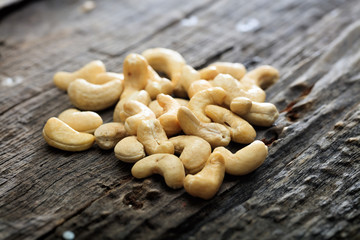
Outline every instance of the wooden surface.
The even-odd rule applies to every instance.
[[[360,239],[360,23],[360,1],[310,0],[250,1],[216,1],[212,0],[180,1],[153,0],[149,1],[95,1],[97,8],[85,14],[81,7],[84,1],[63,1],[49,0],[29,2],[1,11],[0,32],[0,239],[60,239],[65,230],[73,231],[79,239]],[[180,52],[191,66],[199,68],[218,60],[244,63],[250,69],[262,64],[273,65],[281,71],[281,80],[267,91],[267,101],[276,104],[281,113],[274,127],[257,129],[258,138],[269,144],[269,155],[265,163],[253,173],[242,177],[226,176],[218,195],[210,201],[195,199],[182,190],[170,190],[159,175],[143,180],[134,180],[130,173],[131,165],[119,162],[111,151],[103,151],[96,146],[82,153],[68,153],[49,147],[41,137],[41,130],[46,120],[71,106],[66,94],[58,90],[52,83],[52,75],[59,70],[73,71],[93,59],[103,60],[109,71],[121,72],[123,59],[129,52],[138,52],[156,46],[171,48]],[[112,109],[99,112],[106,123],[112,120]],[[242,23],[250,20],[255,23],[252,28]],[[231,149],[236,150],[242,146],[231,144]]]

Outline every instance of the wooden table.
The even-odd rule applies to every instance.
[[[179,1],[154,0],[150,1],[95,1],[96,7],[91,11],[83,11],[84,0],[25,1],[1,10],[0,15],[0,206],[0,239],[61,239],[64,231],[72,231],[77,239],[360,239],[360,1],[314,0],[245,1],[241,0],[217,1],[213,0]],[[111,151],[104,151],[95,146],[86,152],[73,153],[61,151],[48,146],[42,137],[41,130],[47,119],[72,106],[66,94],[56,88],[52,82],[52,77],[56,71],[65,70],[72,71],[95,59],[103,60],[109,71],[122,72],[122,60],[131,52],[139,53],[147,48],[160,46],[174,49],[182,54],[189,64],[198,69],[216,61],[242,62],[249,69],[268,63],[281,71],[280,81],[267,90],[267,101],[275,104],[281,113],[275,125],[269,128],[257,128],[257,138],[269,144],[269,155],[265,163],[253,173],[242,177],[226,176],[217,197],[207,201],[193,198],[183,190],[170,190],[159,175],[143,180],[135,180],[130,173],[131,165],[119,162]],[[112,121],[113,108],[100,112],[105,122]],[[231,144],[231,150],[240,149],[239,145]]]

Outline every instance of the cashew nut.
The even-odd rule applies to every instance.
[[[42,133],[45,140],[50,146],[63,150],[68,151],[81,151],[89,149],[93,144],[95,138],[92,134],[79,132],[75,130],[65,123],[57,118],[53,117],[46,122]]]
[[[149,76],[148,65],[148,63],[144,57],[138,54],[133,53],[128,55],[127,56],[124,61],[123,65],[124,83],[124,90],[121,96],[121,99],[125,99],[129,97],[133,92],[143,90],[147,84]]]
[[[255,85],[265,90],[266,89],[270,86],[277,82],[279,78],[279,74],[278,70],[271,66],[267,65],[263,65],[247,73],[241,80],[241,82],[247,85]]]
[[[211,80],[215,78],[218,74],[228,74],[235,78],[239,80],[245,75],[246,71],[245,66],[239,63],[223,62],[216,62],[205,68],[200,70],[201,77],[202,79]]]
[[[167,185],[171,188],[175,189],[183,187],[183,183],[185,176],[185,172],[183,164],[179,158],[171,154],[155,154],[144,158],[135,163],[131,171],[133,176],[136,178],[145,178],[154,174],[159,174],[163,176]]]
[[[168,139],[165,132],[160,123],[157,119],[151,119],[149,120],[142,120],[140,124],[138,125],[137,136],[138,141],[144,145],[146,153],[150,155],[158,153],[165,153],[174,154],[174,145]]]
[[[223,156],[219,153],[212,153],[209,158],[204,167],[201,171],[194,175],[189,174],[185,177],[184,182],[184,187],[186,191],[192,196],[201,198],[206,200],[212,198],[218,191],[223,181],[225,173],[225,161]]]
[[[98,127],[95,132],[94,135],[95,136],[97,145],[102,149],[106,150],[114,148],[117,143],[122,139],[127,136],[127,134],[123,124],[122,123],[114,122],[109,122],[111,123],[106,123]]]
[[[81,78],[79,79],[84,79],[92,83],[96,82],[96,78],[98,74],[106,72],[105,66],[102,61],[98,60],[89,63],[80,69],[72,73],[68,72],[58,72],[54,75],[53,79],[54,83],[59,89],[63,90],[67,90],[70,83],[76,79]]]
[[[200,75],[200,78],[206,80],[213,80],[220,72],[218,71],[216,66],[210,66],[203,68],[198,71]]]
[[[173,144],[176,154],[182,154],[178,157],[184,165],[185,169],[187,169],[189,173],[193,174],[199,172],[203,168],[211,153],[211,146],[208,142],[201,138],[196,136],[184,135],[173,137],[169,139]]]
[[[68,89],[68,95],[73,105],[82,110],[89,110],[96,111],[105,109],[113,105],[118,101],[123,88],[121,81],[117,79],[111,81],[100,85],[91,83],[83,79],[77,79],[70,83]]]
[[[145,157],[145,153],[144,146],[138,141],[136,136],[128,136],[119,141],[116,145],[114,149],[115,155],[118,159],[124,162],[130,163],[134,163],[141,159]]]
[[[155,119],[156,119],[155,114],[145,105],[137,101],[131,100],[127,101],[124,105],[123,111],[125,116],[128,116],[125,121],[125,128],[128,134],[131,135],[136,135],[138,127],[142,120]]]
[[[106,73],[101,73],[97,75],[94,82],[91,83],[98,84],[102,84],[106,83],[115,79],[118,79],[122,81],[123,83],[124,79],[124,75],[121,73],[105,72]]]
[[[154,100],[150,102],[148,106],[155,114],[157,118],[163,114],[164,112],[163,106],[162,108],[157,100]],[[185,99],[179,98],[174,98],[180,105],[181,106],[187,106],[189,102],[190,101]]]
[[[243,116],[249,112],[252,106],[252,101],[249,99],[245,97],[235,97],[231,102],[230,107],[231,111],[235,113],[240,116]]]
[[[95,112],[88,111],[84,111],[82,112],[76,109],[72,108],[71,108],[62,112],[58,117],[58,119],[59,119],[67,124],[72,128],[77,131],[81,132],[94,133],[94,132],[103,122],[102,118]]]
[[[224,100],[225,99],[227,95],[224,89],[217,87],[213,87],[196,93],[190,100],[188,106],[188,107],[195,115],[199,120],[206,123],[210,123],[211,119],[208,118],[205,113],[205,107],[208,105],[212,104],[219,105],[223,104]]]
[[[234,142],[246,144],[253,142],[256,136],[256,132],[254,128],[246,121],[229,110],[219,106],[213,105],[208,105],[205,109],[206,114],[215,122],[223,124],[230,130],[231,138]]]
[[[172,136],[176,134],[181,132],[181,128],[177,118],[177,112],[181,105],[175,99],[168,95],[160,94],[157,97],[157,102],[158,100],[159,104],[163,109],[163,114],[157,118],[160,122],[167,135],[168,136]]]
[[[230,108],[233,112],[237,114],[253,125],[267,127],[271,126],[276,120],[278,118],[279,114],[277,109],[275,105],[270,103],[266,103],[252,102],[250,109],[246,112],[244,111],[244,107],[242,106],[241,101],[246,101],[245,98],[238,97],[240,98],[234,98],[230,105]],[[251,102],[248,98],[247,100]]]
[[[210,84],[210,82],[206,80],[198,80],[196,81],[195,81],[189,86],[188,91],[188,95],[190,99],[198,92],[204,90],[214,87]]]
[[[256,140],[244,148],[238,150],[234,155],[227,149],[223,147],[219,147],[214,149],[214,153],[218,153],[222,155],[225,159],[225,163],[226,173],[233,175],[245,175],[253,171],[259,167],[265,160],[268,153],[268,148],[262,141]]]
[[[209,142],[212,147],[214,148],[218,146],[227,146],[231,140],[230,132],[226,127],[221,124],[215,123],[206,123],[200,122],[198,118],[194,114],[193,112],[186,107],[180,107],[178,111],[178,119],[181,127],[184,132],[189,135],[193,135],[198,136]]]
[[[182,86],[186,92],[187,92],[191,84],[196,81],[200,79],[200,75],[198,71],[197,71],[189,65],[185,65],[182,69],[179,81]]]
[[[151,98],[151,99],[155,99],[157,95],[161,93],[168,94],[172,94],[173,90],[173,86],[172,82],[169,79],[165,78],[161,78],[158,74],[158,73],[153,70],[151,66],[148,66],[149,76],[149,80],[145,88],[145,89],[149,94]]]

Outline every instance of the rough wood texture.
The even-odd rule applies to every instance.
[[[276,2],[260,0],[250,1],[213,1],[209,0],[187,1],[97,1],[95,10],[85,14],[81,9],[82,1],[35,1],[2,17],[0,24],[0,172],[0,239],[58,239],[66,229],[73,231],[78,239],[342,239],[360,239],[360,24],[359,20],[360,4],[358,0],[340,1],[336,0],[306,1],[282,0]],[[59,70],[74,70],[95,58],[103,60],[110,71],[120,72],[123,59],[130,52],[139,52],[153,46],[168,47],[179,51],[190,64],[198,68],[217,60],[244,62],[249,69],[262,64],[271,64],[281,71],[282,76],[279,82],[267,91],[267,101],[275,104],[282,113],[274,127],[257,129],[258,138],[269,144],[269,155],[264,165],[253,173],[243,177],[227,176],[217,196],[208,202],[191,197],[182,190],[169,190],[161,177],[155,176],[144,181],[133,179],[130,174],[131,165],[118,162],[112,151],[103,151],[97,147],[81,153],[68,153],[48,147],[40,133],[46,120],[71,106],[66,94],[55,88],[51,81],[53,74]],[[236,24],[250,18],[258,19],[259,24],[253,31],[241,32],[236,30]],[[199,20],[194,26],[186,26],[182,20],[193,16]],[[106,123],[112,119],[112,109],[100,112]],[[233,144],[229,147],[234,150],[242,147]]]

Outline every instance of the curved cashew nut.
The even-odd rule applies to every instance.
[[[184,135],[173,137],[169,139],[173,144],[175,149],[175,154],[182,154],[178,157],[184,165],[185,169],[187,169],[189,173],[193,174],[199,172],[203,168],[211,153],[211,146],[208,142],[201,138],[196,136]]]
[[[130,163],[134,163],[141,159],[145,157],[145,153],[144,146],[138,141],[136,136],[128,136],[119,141],[116,145],[114,149],[115,155],[118,159],[124,162]]]
[[[65,123],[57,118],[53,117],[46,122],[42,133],[45,140],[50,146],[63,150],[68,151],[81,151],[89,149],[93,144],[95,138],[92,134],[79,132],[75,130]]]
[[[245,75],[246,71],[246,70],[243,64],[238,63],[224,62],[216,62],[199,71],[202,79],[211,80],[215,78],[218,74],[228,74],[235,78],[239,80]]]
[[[138,127],[137,132],[137,137],[138,141],[144,145],[146,153],[150,155],[158,153],[165,153],[174,154],[174,145],[168,139],[165,132],[162,127],[160,123],[157,119],[151,119],[149,120],[142,120]]]
[[[181,105],[175,99],[168,95],[160,94],[157,97],[157,102],[158,100],[159,104],[163,109],[163,114],[157,118],[160,122],[167,135],[167,136],[171,136],[181,132],[181,128],[177,118],[177,112]]]
[[[235,97],[231,102],[230,106],[230,110],[240,116],[244,116],[245,114],[249,113],[253,102],[249,99],[245,97]]]
[[[115,104],[118,100],[122,91],[123,87],[121,81],[116,79],[106,83],[100,85],[91,83],[83,79],[76,79],[75,81],[71,82],[68,88],[68,95],[73,105],[82,110],[89,110],[96,111],[105,109]]]
[[[205,80],[198,80],[196,81],[195,81],[189,86],[188,91],[188,97],[191,99],[196,93],[213,87],[210,83],[209,81]]]
[[[155,114],[157,118],[161,116],[164,112],[163,106],[162,108],[157,100],[154,100],[150,102],[148,106]],[[187,106],[189,102],[190,101],[185,99],[179,98],[174,98],[180,105],[181,106]]]
[[[66,110],[59,114],[58,119],[59,119],[67,124],[72,128],[77,131],[81,132],[94,133],[94,132],[99,126],[103,124],[103,121],[101,117],[96,112],[88,111],[84,111],[82,112],[76,109],[72,108]]]
[[[189,135],[193,135],[198,136],[209,142],[212,147],[223,146],[227,146],[230,142],[231,138],[230,135],[230,131],[226,127],[221,124],[215,123],[206,123],[200,122],[198,118],[194,114],[192,111],[185,107],[180,107],[178,111],[178,119],[181,127],[184,132]]]
[[[94,81],[91,83],[98,84],[103,84],[116,79],[121,80],[123,83],[124,79],[124,75],[122,73],[104,72],[105,73],[101,73],[96,76],[95,81]]]
[[[138,127],[142,120],[155,119],[156,119],[155,114],[145,105],[137,101],[132,100],[125,102],[123,112],[128,116],[125,121],[125,128],[128,134],[131,135],[136,135]]]
[[[89,63],[80,69],[76,71],[71,73],[69,72],[58,72],[54,75],[53,80],[54,84],[60,89],[63,90],[67,90],[70,83],[76,79],[78,79],[78,78],[87,80],[89,82],[94,83],[96,82],[96,78],[98,74],[106,72],[105,66],[103,62],[99,60],[97,60]]]
[[[237,114],[253,125],[267,127],[271,126],[276,120],[278,118],[279,114],[277,109],[275,105],[270,103],[265,103],[253,102],[249,104],[250,106],[249,110],[245,110],[243,102],[248,102],[248,101],[252,102],[249,99],[240,97],[238,98],[234,98],[230,105],[230,109],[235,113]]]
[[[213,105],[208,105],[205,109],[206,114],[215,122],[223,124],[227,126],[230,131],[231,135],[231,139],[235,142],[239,143],[246,144],[253,142],[256,136],[256,132],[254,128],[246,121],[229,110],[219,106]]]
[[[125,121],[128,116],[124,113],[123,108],[125,103],[130,100],[134,100],[139,102],[142,103],[147,106],[150,102],[151,100],[149,94],[144,90],[139,90],[141,91],[136,91],[131,94],[131,95],[124,99],[121,99],[117,104],[114,111],[113,116],[113,121],[116,122],[125,122]]]
[[[188,106],[188,107],[195,115],[199,120],[206,123],[210,123],[211,119],[208,118],[205,113],[205,107],[208,105],[212,104],[217,105],[221,105],[226,97],[226,93],[224,89],[217,87],[213,87],[196,93],[190,100]]]
[[[198,71],[197,71],[189,65],[185,65],[182,69],[179,81],[182,86],[186,92],[187,92],[191,84],[196,81],[200,79],[200,75]]]
[[[201,171],[194,175],[189,174],[185,177],[184,182],[184,187],[186,191],[192,196],[201,198],[206,200],[212,198],[219,190],[225,175],[225,163],[224,158],[221,154],[217,153],[212,153],[209,158],[204,167]]]
[[[250,85],[255,85],[265,90],[266,89],[278,81],[279,77],[279,73],[278,70],[271,66],[267,65],[262,65],[264,66],[260,66],[253,70],[247,73],[241,80],[241,82]]]
[[[169,79],[165,78],[161,78],[158,74],[158,73],[154,71],[150,65],[148,66],[149,76],[149,80],[145,88],[145,89],[149,94],[151,98],[151,99],[155,99],[157,95],[161,93],[168,94],[172,94],[173,90],[173,85],[171,81]]]
[[[98,127],[94,133],[95,139],[97,144],[101,149],[108,150],[114,148],[117,143],[122,139],[127,136],[127,133],[122,123],[114,122],[109,122],[111,123],[106,123]]]
[[[144,57],[138,54],[133,53],[128,55],[127,56],[124,61],[123,65],[124,83],[124,90],[121,96],[121,100],[129,97],[132,93],[136,91],[143,90],[145,87],[148,81],[149,75],[148,67],[148,63]]]
[[[131,171],[133,176],[136,178],[145,178],[154,174],[159,174],[163,176],[167,185],[171,188],[175,189],[183,187],[183,183],[185,176],[185,172],[183,164],[179,158],[171,154],[155,154],[144,158],[135,163]]]
[[[225,163],[226,173],[233,175],[245,175],[253,171],[259,167],[265,160],[267,156],[268,152],[268,148],[262,141],[256,140],[254,142],[236,152],[237,153],[233,154],[227,149],[223,147],[219,147],[214,149],[214,153],[218,153],[222,155],[225,159]]]

